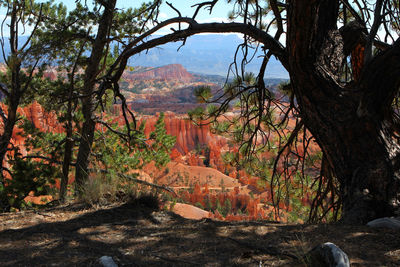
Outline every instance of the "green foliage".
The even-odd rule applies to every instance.
[[[224,212],[224,211],[222,206],[218,198],[217,197],[215,208],[222,216]]]
[[[212,96],[211,92],[211,88],[208,86],[200,86],[195,89],[194,94],[196,97],[199,103],[205,103],[210,100]]]
[[[34,123],[26,118],[22,118],[22,119],[17,127],[23,130],[18,134],[25,138],[25,146],[27,151],[30,156],[38,155],[47,157],[56,161],[62,157],[65,139],[65,133],[44,132],[40,130],[36,127]]]
[[[190,120],[195,120],[193,121],[200,120],[201,120],[205,118],[205,111],[204,107],[199,106],[194,109],[189,111],[188,114]]]
[[[18,95],[20,104],[24,105],[32,102],[34,98],[32,91],[38,90],[39,87],[42,86],[42,80],[41,76],[45,67],[43,64],[40,68],[35,68],[37,75],[32,77],[30,76],[30,72],[34,69],[32,66],[28,66],[18,72],[19,82],[19,88],[16,88],[12,83],[12,74],[13,76],[12,70],[9,65],[5,72],[0,72],[0,82],[6,88],[10,88]],[[9,105],[11,100],[9,97],[5,97],[2,101],[7,105]],[[25,90],[30,89],[29,92]]]
[[[112,172],[118,170],[123,173],[132,168],[137,168],[141,163],[141,159],[144,155],[143,151],[139,149],[135,150],[135,153],[131,153],[129,143],[125,142],[121,140],[119,135],[112,132],[108,130],[100,131],[95,132],[95,142],[92,149],[92,154],[96,156],[92,158],[92,162],[97,164],[99,168],[104,168]],[[144,133],[139,131],[135,133],[135,138],[144,138]],[[117,130],[125,127],[118,128],[116,123],[112,126]]]
[[[232,210],[232,206],[231,202],[228,198],[226,199],[225,200],[223,204],[222,205],[217,197],[216,204],[215,210],[216,210],[224,217],[226,217]]]
[[[137,193],[135,183],[130,180],[119,175],[133,169],[139,169],[151,161],[155,161],[157,166],[163,166],[170,161],[169,154],[175,143],[175,137],[166,134],[164,119],[164,114],[160,114],[160,116],[156,123],[154,132],[150,133],[148,140],[144,134],[145,122],[143,122],[134,133],[130,142],[123,139],[118,132],[122,133],[126,130],[127,126],[119,127],[117,124],[111,125],[115,131],[111,131],[104,129],[96,131],[95,140],[91,153],[95,156],[90,159],[96,170],[106,170],[106,172],[98,171],[94,178],[90,178],[84,186],[81,198],[82,201],[91,205],[106,203],[110,201],[121,200],[126,200],[126,197],[121,199],[121,196],[131,196]]]
[[[150,140],[152,140],[151,149],[154,153],[152,154],[153,158],[158,166],[164,166],[168,163],[170,159],[169,154],[174,145],[176,141],[176,137],[167,135],[165,127],[164,117],[164,113],[160,113],[160,115],[156,123],[155,127],[155,131],[150,134]]]
[[[36,196],[48,194],[51,185],[55,183],[54,174],[57,173],[57,168],[50,164],[45,164],[33,160],[29,158],[23,158],[17,147],[13,152],[14,156],[9,156],[8,161],[12,167],[10,173],[13,179],[6,179],[3,184],[0,184],[0,211],[9,211],[15,209],[23,209],[29,204],[24,201],[31,191]]]
[[[222,213],[225,218],[230,212],[231,214],[232,206],[231,202],[229,198],[227,198],[224,203],[223,212],[224,213]]]
[[[219,134],[223,134],[227,132],[231,126],[231,123],[228,121],[223,121],[221,122],[212,124],[212,128],[211,128],[214,133]]]

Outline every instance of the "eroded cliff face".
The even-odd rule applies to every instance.
[[[209,124],[200,126],[194,124],[184,116],[180,116],[170,112],[165,113],[165,125],[167,133],[176,137],[176,143],[171,153],[171,159],[176,162],[185,163],[192,166],[208,166],[224,172],[225,166],[221,158],[221,153],[229,149],[227,138],[215,135],[211,133]],[[40,131],[60,133],[64,132],[63,124],[58,123],[55,113],[46,112],[42,106],[36,102],[31,103],[33,104],[18,108],[18,113],[33,123]],[[155,130],[155,125],[159,115],[154,116],[143,116],[138,118],[139,124],[146,120],[145,133],[148,135]],[[19,134],[21,130],[17,126],[14,130],[12,141],[14,145],[21,146],[21,150],[25,152],[24,145],[24,138]],[[0,106],[6,114],[7,107],[1,102]],[[117,119],[121,126],[124,122],[122,116]],[[207,158],[202,156],[207,149]],[[0,119],[0,132],[3,125]]]
[[[176,143],[171,153],[171,162],[163,168],[158,168],[154,163],[150,163],[141,170],[132,170],[129,174],[137,173],[140,179],[150,182],[169,186],[182,193],[182,199],[189,203],[196,204],[200,203],[204,207],[209,206],[213,212],[203,212],[203,216],[225,220],[268,218],[267,213],[269,207],[259,203],[262,199],[264,204],[268,199],[264,190],[257,188],[256,179],[246,179],[246,174],[242,171],[237,172],[233,167],[225,164],[221,156],[222,152],[234,149],[226,137],[214,135],[210,130],[210,125],[199,126],[194,124],[184,116],[177,115],[167,111],[164,121],[167,133],[176,137]],[[19,113],[28,119],[41,131],[63,133],[63,125],[59,124],[54,113],[47,113],[38,103],[34,102],[30,105],[19,109]],[[153,116],[143,116],[138,118],[139,124],[146,120],[145,134],[149,135],[154,130],[158,115]],[[15,128],[12,143],[20,147],[20,152],[25,156],[24,138],[18,134],[22,129]],[[231,205],[231,211],[226,210],[223,217],[216,208],[221,204]],[[247,211],[248,215],[234,216],[238,210]],[[114,117],[121,126],[124,122],[122,116]],[[184,215],[191,218],[193,212]],[[249,198],[251,192],[256,198]],[[6,110],[5,106],[1,104],[2,109]],[[69,182],[73,181],[72,175]],[[194,188],[193,193],[188,193]],[[114,111],[118,114],[118,108]]]
[[[49,132],[62,133],[64,129],[62,125],[58,121],[55,113],[50,112],[46,112],[40,104],[35,101],[31,104],[25,107],[22,107],[18,109],[19,114],[25,117],[35,125],[35,127],[44,132]]]
[[[185,116],[177,116],[173,113],[167,112],[165,115],[165,125],[167,134],[171,135],[176,136],[176,141],[175,148],[183,155],[188,153],[188,152],[197,148],[197,146],[217,145],[219,147],[224,147],[227,143],[227,139],[221,136],[217,136],[211,133],[209,125],[196,125]],[[158,115],[154,116],[148,116],[141,118],[141,122],[144,118],[146,121],[146,126],[145,133],[148,134],[155,129],[155,124],[158,118]]]
[[[50,112],[46,112],[40,104],[35,101],[31,104],[23,107],[18,107],[18,114],[23,117],[32,122],[35,126],[37,128],[41,131],[45,132],[49,132],[62,133],[63,131],[63,125],[59,124],[55,114]],[[15,145],[20,145],[22,148],[24,143],[24,138],[19,134],[22,130],[15,126],[12,138],[12,143]],[[7,108],[4,103],[0,103],[0,107],[4,112],[7,116]],[[4,121],[0,120],[0,133],[3,129],[3,122]]]
[[[168,134],[176,137],[176,142],[171,154],[171,160],[178,162],[182,162],[192,166],[205,166],[214,168],[220,171],[225,171],[225,165],[222,160],[221,153],[229,150],[228,139],[224,137],[213,134],[210,129],[210,126],[206,124],[202,125],[196,125],[185,116],[180,116],[170,112],[166,112],[164,121],[167,133]],[[140,123],[146,120],[145,134],[148,135],[154,130],[158,115],[154,116],[144,116],[139,119]]]

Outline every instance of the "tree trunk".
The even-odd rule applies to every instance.
[[[3,179],[3,162],[8,149],[17,117],[17,109],[20,101],[21,95],[21,87],[19,74],[21,65],[17,50],[18,46],[17,39],[18,41],[17,20],[17,14],[18,4],[15,0],[12,4],[12,9],[10,19],[11,19],[9,27],[10,31],[10,35],[9,42],[11,50],[10,60],[12,64],[8,63],[7,65],[11,71],[11,85],[7,95],[8,103],[8,111],[7,118],[3,118],[4,124],[4,129],[3,133],[0,138],[0,168],[1,183]]]
[[[400,178],[396,161],[400,151],[399,142],[392,140],[392,123],[385,120],[374,120],[367,118],[359,118],[354,110],[352,118],[331,114],[327,116],[321,116],[323,112],[319,113],[305,104],[303,108],[306,125],[314,135],[327,159],[332,170],[339,183],[343,206],[342,217],[345,222],[352,223],[364,223],[375,218],[393,215],[397,205]]]
[[[391,123],[384,121],[357,121],[350,127],[346,128],[342,127],[340,135],[346,138],[335,147],[328,147],[329,151],[336,176],[340,182],[343,205],[343,221],[351,223],[363,223],[376,218],[394,215],[396,209],[399,189],[399,178],[398,167],[394,166],[392,155],[398,155],[400,151],[400,147],[397,141],[392,143]]]
[[[364,66],[359,80],[351,84],[340,84],[340,75],[346,55],[344,51],[348,41],[339,31],[336,26],[338,6],[338,1],[323,0],[321,1],[292,1],[288,11],[288,30],[287,45],[289,54],[290,76],[305,126],[311,131],[321,148],[340,186],[343,208],[342,218],[347,223],[363,223],[375,218],[393,215],[398,204],[399,180],[399,167],[400,147],[397,138],[393,138],[397,122],[393,120],[394,115],[391,106],[395,91],[399,89],[399,67],[400,51],[396,46],[378,55]]]
[[[63,204],[65,201],[66,193],[67,189],[69,174],[69,170],[72,157],[72,153],[74,142],[72,139],[73,138],[72,133],[73,129],[72,122],[72,88],[71,88],[69,96],[68,105],[67,115],[66,132],[66,139],[64,155],[62,170],[63,175],[61,179],[60,190],[60,200]],[[72,80],[72,85],[70,86],[73,86],[73,82]]]
[[[84,122],[82,128],[79,148],[76,165],[76,171],[75,178],[77,191],[81,192],[88,177],[88,172],[89,158],[93,141],[95,128],[94,113],[95,106],[94,101],[95,96],[93,95],[96,82],[96,78],[99,73],[100,62],[105,55],[104,50],[108,40],[109,31],[112,24],[116,0],[109,0],[104,3],[104,11],[99,23],[97,35],[94,43],[88,65],[85,71],[83,93],[86,97],[82,98],[82,109],[84,117]]]
[[[1,166],[0,173],[2,179],[3,177],[3,163],[4,159],[9,147],[13,132],[17,119],[17,111],[22,95],[21,89],[20,72],[20,63],[18,63],[14,52],[12,55],[16,62],[12,67],[11,72],[11,84],[8,97],[8,111],[7,117],[4,122],[4,129],[3,133],[0,138],[0,162]],[[13,38],[10,39],[10,45],[14,42]]]
[[[2,168],[0,172],[1,177],[3,178],[3,162],[6,154],[8,150],[9,146],[11,140],[14,127],[16,122],[17,114],[18,102],[11,102],[8,107],[8,112],[6,122],[5,120],[4,130],[1,136],[0,137],[0,158],[1,168]],[[1,182],[3,179],[0,180]]]
[[[76,174],[75,176],[76,188],[78,192],[82,192],[84,184],[88,178],[89,172],[88,174],[89,158],[90,154],[94,136],[95,124],[93,118],[87,116],[94,113],[90,110],[93,105],[86,103],[82,103],[82,108],[86,107],[84,108],[84,114],[88,114],[85,116],[85,122],[83,123],[78,154],[77,158],[76,167]]]

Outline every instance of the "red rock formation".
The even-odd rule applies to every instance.
[[[40,104],[35,101],[31,104],[27,106],[18,109],[19,114],[25,117],[30,121],[34,123],[35,127],[42,131],[47,132],[53,132],[60,133],[64,131],[63,126],[59,124],[57,119],[56,114],[47,112],[44,109]]]
[[[177,214],[187,219],[200,220],[205,218],[209,218],[213,215],[209,212],[194,206],[188,204],[180,203],[176,203],[173,205],[170,203],[166,203],[167,207],[170,205],[170,210],[176,214]]]
[[[210,149],[214,147],[213,154],[218,155],[223,147],[227,147],[227,139],[221,136],[218,136],[211,133],[209,125],[198,126],[194,124],[184,116],[177,116],[174,114],[169,112],[165,114],[165,122],[167,134],[171,135],[176,136],[176,142],[175,147],[178,152],[184,155],[200,146],[208,146]],[[140,121],[146,120],[146,128],[145,132],[147,135],[155,129],[155,124],[158,118],[154,116],[145,116],[141,118],[140,117]]]
[[[59,124],[54,113],[50,113],[45,111],[43,107],[35,101],[31,104],[24,107],[18,107],[18,113],[22,116],[26,118],[34,124],[39,130],[46,132],[54,132],[59,133],[63,132],[63,125]],[[24,139],[18,133],[22,132],[19,128],[15,127],[12,138],[13,145],[23,145]],[[2,103],[0,103],[0,107],[2,108],[5,113],[7,113],[7,107]],[[2,132],[3,123],[0,119],[0,132]]]
[[[229,150],[228,139],[223,137],[212,134],[209,125],[197,126],[183,116],[178,116],[168,111],[165,115],[165,122],[167,133],[177,137],[177,142],[171,153],[172,162],[168,163],[165,169],[160,169],[151,163],[140,171],[134,170],[130,173],[138,173],[140,179],[173,187],[176,192],[183,191],[180,198],[197,206],[198,204],[212,211],[213,214],[203,211],[191,206],[189,214],[183,216],[206,216],[223,220],[264,219],[278,219],[285,220],[285,218],[274,218],[270,207],[265,205],[271,200],[267,184],[260,187],[257,177],[249,177],[243,170],[237,171],[225,165],[221,158],[222,153]],[[42,131],[63,132],[63,126],[58,124],[54,113],[48,113],[36,102],[28,106],[18,109],[19,113],[23,115]],[[139,122],[147,121],[145,131],[148,136],[154,130],[158,116],[144,116],[139,118]],[[25,139],[16,133],[21,130],[15,129],[12,142],[16,145],[21,145],[21,152],[25,155],[24,143]],[[121,125],[125,124],[123,118],[115,116],[120,112],[116,107],[114,119]],[[222,205],[230,207],[230,211],[222,210],[224,218],[216,208]],[[306,196],[300,200],[305,204],[309,204],[311,196]],[[291,210],[281,202],[280,207],[285,210]],[[205,158],[210,168],[205,167]],[[253,192],[254,198],[250,198],[250,192]],[[6,107],[1,103],[2,108],[6,111]],[[189,188],[193,189],[193,193],[189,193]],[[230,177],[225,175],[230,172]],[[233,146],[232,150],[238,149]],[[189,207],[184,206],[184,210]]]
[[[152,162],[143,167],[143,171],[147,173],[154,178],[154,182],[174,187],[189,187],[198,184],[205,187],[206,183],[210,190],[213,188],[219,188],[222,184],[226,190],[234,190],[235,187],[240,187],[241,185],[238,180],[224,174],[215,169],[201,166],[190,166],[182,163],[174,162],[169,162],[166,167],[161,169],[155,166],[154,162]]]

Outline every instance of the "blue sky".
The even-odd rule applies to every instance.
[[[202,10],[199,14],[197,18],[202,21],[211,20],[215,21],[219,19],[226,19],[230,10],[232,9],[232,5],[226,3],[226,0],[222,0],[217,2],[215,6],[211,15],[209,14],[208,10]],[[200,0],[169,0],[168,2],[172,3],[176,8],[180,10],[183,16],[192,16],[196,8],[191,8],[191,6],[199,2],[203,2]],[[164,0],[161,9],[161,19],[171,18],[177,16],[177,13],[168,6]],[[117,7],[122,8],[137,7],[144,1],[132,0],[117,0]],[[67,0],[65,1],[55,1],[57,2],[61,2],[65,5],[71,10],[75,5],[75,0]],[[90,0],[88,0],[89,4]]]

